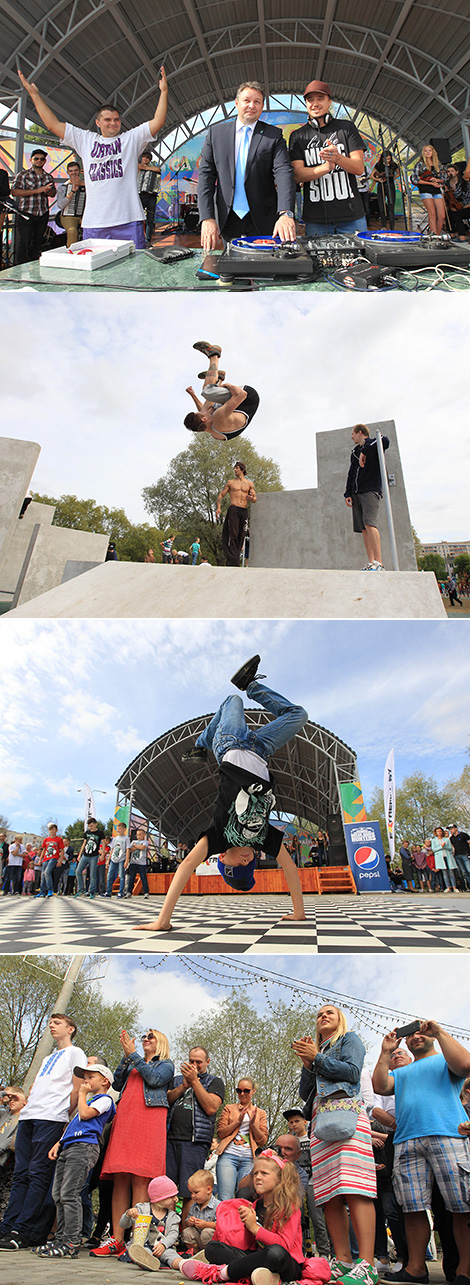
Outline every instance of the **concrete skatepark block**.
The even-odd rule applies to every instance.
[[[33,599],[4,618],[28,617],[113,618],[220,618],[285,619],[445,618],[446,614],[434,573],[326,571],[252,568],[192,567],[107,562]]]
[[[362,536],[353,532],[351,509],[345,504],[344,493],[352,446],[351,427],[316,434],[318,473],[318,487],[302,490],[258,493],[258,503],[250,508],[250,567],[286,567],[359,571],[367,561]],[[416,562],[411,524],[394,420],[368,424],[371,438],[377,429],[390,438],[390,446],[385,455],[387,473],[393,480],[390,493],[400,572],[416,572]],[[382,560],[386,569],[393,567],[383,498],[379,507],[378,524],[382,546]]]

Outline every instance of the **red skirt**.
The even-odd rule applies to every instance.
[[[111,1177],[119,1173],[125,1173],[149,1179],[164,1175],[166,1166],[166,1129],[167,1107],[147,1107],[144,1100],[143,1081],[137,1070],[133,1068],[129,1076],[123,1096],[118,1104],[102,1169],[102,1177]]]

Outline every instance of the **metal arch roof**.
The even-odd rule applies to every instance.
[[[154,112],[159,65],[165,60],[170,84],[170,106],[164,134],[217,104],[223,116],[242,79],[260,79],[269,95],[301,92],[309,80],[319,77],[329,82],[335,100],[377,117],[419,149],[431,136],[448,135],[454,148],[461,144],[460,124],[470,117],[470,15],[467,0],[55,0],[0,0],[3,55],[0,72],[4,94],[17,91],[16,61],[19,57],[22,70],[37,81],[39,88],[59,116],[82,126],[92,124],[97,103],[116,100],[126,127],[132,127]]]
[[[132,809],[144,816],[152,826],[160,826],[163,834],[175,842],[179,839],[191,845],[211,820],[217,789],[217,766],[212,756],[202,764],[181,764],[182,754],[193,745],[196,738],[214,715],[208,714],[173,727],[150,744],[129,764],[115,784],[121,797],[132,800]],[[328,813],[339,811],[338,782],[355,780],[357,768],[355,752],[325,728],[309,721],[301,731],[269,760],[276,781],[276,806],[278,813],[286,813],[307,819],[320,826],[325,826]],[[244,710],[248,727],[256,728],[270,722],[270,716],[261,710]]]

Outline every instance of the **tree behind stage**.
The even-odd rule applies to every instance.
[[[35,959],[4,955],[0,959],[0,1075],[2,1084],[22,1084],[32,1062],[39,1040],[56,1005],[56,1001],[70,958],[65,956],[43,956]],[[88,1054],[98,1055],[113,1071],[123,1056],[118,1034],[125,1028],[131,1035],[135,1034],[140,1020],[140,1008],[135,998],[109,1003],[104,1000],[98,982],[94,982],[90,974],[94,963],[85,961],[75,985],[68,1012],[77,1023],[77,1033],[74,1043]]]
[[[290,1047],[293,1040],[309,1034],[314,1038],[317,1007],[310,1007],[299,999],[288,1003],[280,1000],[271,1004],[268,1010],[260,1014],[246,992],[224,999],[177,1031],[172,1050],[176,1067],[186,1058],[191,1048],[201,1045],[210,1052],[210,1069],[213,1075],[221,1076],[226,1086],[225,1103],[237,1102],[236,1087],[239,1079],[248,1074],[257,1084],[256,1105],[266,1111],[271,1145],[281,1133],[287,1132],[288,1126],[281,1113],[288,1108],[302,1105],[298,1090],[302,1066],[300,1059],[293,1054]],[[257,914],[262,915],[262,896],[257,901]]]
[[[436,825],[448,825],[458,810],[458,796],[457,783],[450,782],[440,788],[433,777],[425,777],[421,772],[416,772],[404,778],[401,784],[396,790],[396,809],[395,846],[397,851],[405,839],[409,839],[410,843],[423,844],[426,838],[432,838],[433,830]],[[386,853],[388,849],[388,841],[384,815],[383,787],[378,785],[373,789],[367,809],[368,817],[380,820],[382,837]]]
[[[227,480],[233,476],[233,466],[236,459],[245,463],[247,476],[251,479],[257,492],[283,490],[279,466],[273,459],[259,455],[250,441],[243,436],[230,443],[218,443],[207,433],[194,435],[188,447],[171,461],[166,475],[142,491],[145,508],[159,527],[167,531],[178,532],[178,539],[185,546],[200,536],[203,555],[216,565],[224,565],[221,543],[221,523],[217,524],[215,518],[217,496]],[[225,499],[222,511],[222,517],[229,503]]]

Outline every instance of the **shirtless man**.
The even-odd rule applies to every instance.
[[[259,396],[256,390],[249,385],[242,387],[223,382],[226,373],[219,370],[219,362],[222,350],[220,346],[203,341],[198,341],[192,346],[203,354],[209,359],[209,368],[199,376],[203,381],[203,402],[199,399],[191,385],[186,390],[196,405],[197,412],[190,412],[184,419],[184,426],[192,432],[208,432],[215,440],[224,441],[230,440],[240,435],[246,428],[254,416],[259,405]],[[229,396],[221,405],[221,398],[216,396],[221,388],[228,390]],[[211,389],[217,390],[212,401],[210,395]]]
[[[234,466],[235,478],[229,479],[217,497],[216,520],[220,518],[222,499],[229,493],[230,503],[224,521],[222,533],[222,546],[226,561],[226,566],[239,566],[245,531],[248,503],[258,501],[253,484],[250,479],[246,478],[246,468],[243,462],[237,461]]]

